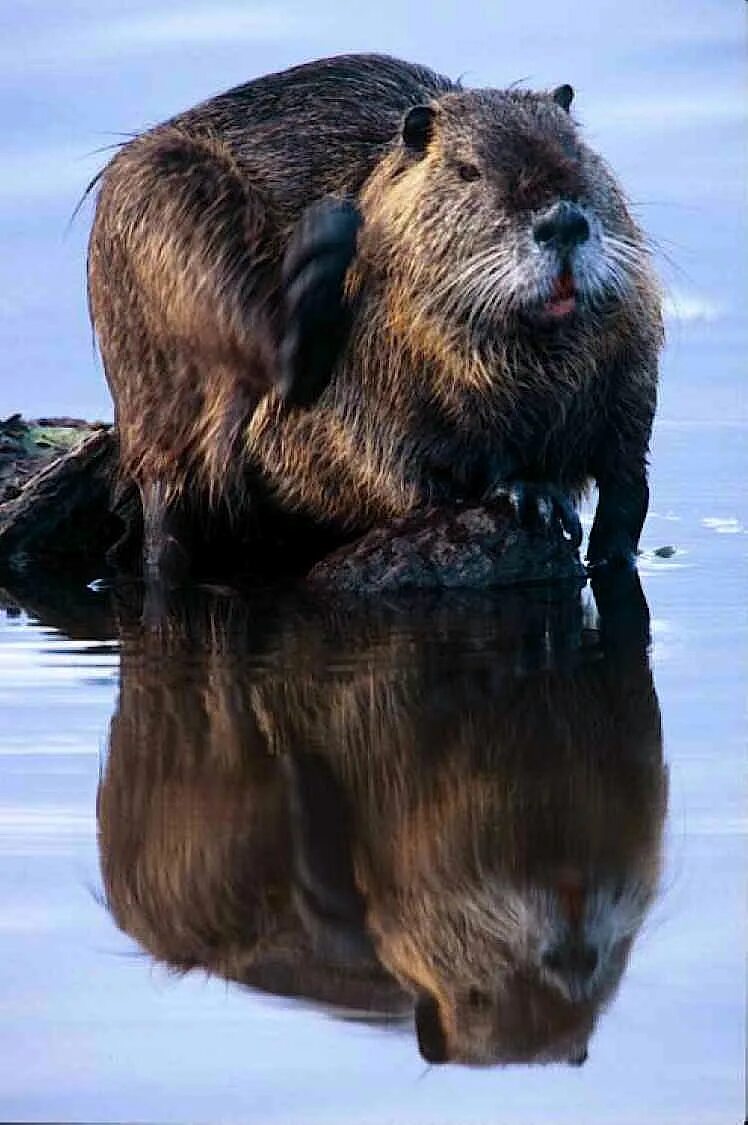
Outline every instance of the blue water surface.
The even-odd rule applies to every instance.
[[[101,902],[95,819],[96,790],[118,687],[118,646],[92,630],[71,640],[27,599],[23,613],[0,610],[0,1112],[2,1120],[509,1123],[728,1125],[743,1119],[745,980],[745,704],[748,507],[746,503],[746,279],[744,26],[741,5],[703,0],[582,0],[577,4],[395,4],[182,4],[31,0],[5,11],[0,49],[0,414],[111,416],[110,402],[95,358],[85,309],[84,262],[90,205],[68,224],[87,182],[107,157],[99,149],[233,83],[304,60],[346,50],[379,50],[423,62],[474,85],[574,83],[578,117],[624,182],[643,224],[662,248],[659,263],[667,291],[668,340],[652,455],[652,507],[643,538],[640,570],[653,621],[653,671],[662,713],[670,785],[664,880],[614,1004],[601,1021],[585,1068],[425,1068],[409,1032],[335,1020],[313,1008],[253,994],[201,974],[175,977],[153,963],[115,927]],[[671,559],[653,555],[664,544],[677,547]]]

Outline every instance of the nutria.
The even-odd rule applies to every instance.
[[[659,712],[647,659],[647,611],[635,574],[622,574],[612,592],[596,582],[603,623],[580,643],[582,623],[578,594],[566,594],[552,605],[515,594],[473,600],[453,597],[400,610],[379,603],[305,608],[209,605],[203,617],[174,612],[157,628],[130,627],[123,632],[121,694],[98,800],[99,845],[106,901],[118,925],[155,957],[181,970],[200,967],[244,984],[383,1013],[415,1009],[420,1050],[430,1061],[497,1062],[583,1061],[595,1020],[617,990],[640,925],[657,891],[666,791]],[[457,667],[445,652],[471,652]]]
[[[632,561],[648,505],[646,460],[656,397],[657,364],[662,335],[659,294],[644,237],[630,215],[622,191],[602,160],[584,143],[569,111],[573,90],[469,89],[420,66],[372,54],[321,60],[249,82],[163,123],[128,143],[103,171],[89,253],[89,303],[117,413],[123,479],[136,482],[143,500],[146,568],[154,572],[184,569],[214,520],[243,530],[267,510],[343,539],[419,506],[510,491],[522,514],[556,515],[575,541],[581,532],[570,504],[594,481],[600,493],[587,553],[591,562]]]

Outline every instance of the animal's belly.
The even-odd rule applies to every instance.
[[[591,474],[593,455],[598,433],[599,408],[594,405],[586,394],[580,392],[565,399],[560,396],[521,404],[513,417],[506,420],[507,448],[517,476],[533,480],[548,480],[573,489],[583,487]]]

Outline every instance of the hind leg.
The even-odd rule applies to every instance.
[[[276,283],[272,256],[275,234],[262,197],[240,171],[228,146],[217,139],[190,137],[177,128],[163,128],[128,145],[109,166],[103,178],[89,251],[89,289],[91,310],[115,404],[122,478],[139,481],[142,504],[142,530],[137,515],[124,517],[125,533],[112,554],[112,565],[128,567],[139,535],[143,538],[143,575],[178,585],[187,577],[194,549],[204,549],[211,527],[203,497],[243,497],[243,432],[260,399],[274,381],[278,365],[274,307],[268,300]]]
[[[143,510],[143,576],[148,581],[155,581],[171,586],[183,585],[189,578],[193,536],[186,502],[180,498],[168,498],[164,485],[159,481],[141,487]]]

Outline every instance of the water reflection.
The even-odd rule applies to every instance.
[[[659,710],[647,657],[648,613],[637,577],[623,576],[597,584],[598,620],[583,610],[578,593],[449,599],[413,606],[275,606],[221,598],[121,610],[121,693],[98,797],[100,857],[106,900],[116,923],[154,957],[181,971],[199,967],[245,985],[374,1018],[414,1016],[419,1049],[426,1060],[480,1064],[545,1061],[583,1062],[598,1015],[618,989],[634,940],[657,890],[666,792]]]

